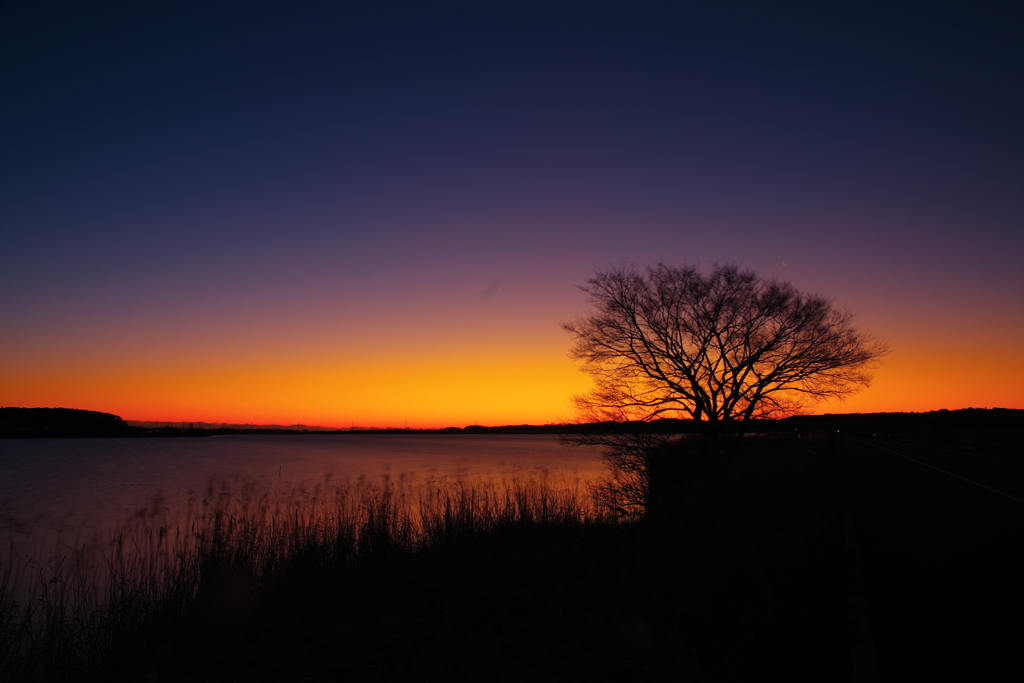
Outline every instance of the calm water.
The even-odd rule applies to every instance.
[[[554,482],[591,481],[603,472],[597,450],[562,447],[555,437],[540,435],[341,435],[233,436],[189,438],[117,439],[48,439],[0,440],[0,512],[31,527],[52,525],[111,524],[159,496],[170,509],[183,506],[189,492],[203,489],[211,478],[230,482],[251,481],[272,490],[321,481],[328,475],[339,481],[403,475],[421,481],[440,476],[461,476],[468,479],[498,479],[543,474]]]
[[[536,435],[340,435],[234,436],[200,438],[0,440],[0,596],[23,605],[36,604],[54,585],[75,587],[63,596],[75,595],[102,604],[113,548],[126,548],[129,567],[141,556],[147,563],[165,556],[154,550],[155,530],[174,529],[175,540],[179,523],[187,523],[190,498],[201,501],[209,482],[225,483],[233,498],[249,500],[246,492],[268,492],[274,500],[316,500],[318,489],[330,493],[335,485],[376,485],[388,478],[400,484],[399,490],[415,495],[418,488],[435,482],[446,489],[452,481],[483,484],[542,479],[551,489],[577,489],[603,473],[598,451],[561,446],[556,438]],[[43,601],[55,610],[61,599],[51,597]],[[127,538],[125,546],[115,545],[115,538]]]

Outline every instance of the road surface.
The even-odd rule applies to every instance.
[[[847,439],[839,445],[839,456],[847,487],[848,501],[860,555],[878,675],[880,681],[1024,681],[1024,502],[1024,458],[998,457],[917,440]]]

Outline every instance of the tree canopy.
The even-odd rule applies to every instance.
[[[886,346],[852,327],[853,313],[835,307],[828,298],[800,292],[788,283],[762,278],[733,264],[716,265],[706,274],[697,267],[660,265],[642,270],[631,264],[598,271],[583,288],[595,310],[564,326],[576,338],[571,354],[595,380],[595,389],[574,399],[585,420],[651,420],[661,417],[689,418],[703,423],[713,432],[725,424],[792,414],[814,402],[847,395],[869,385],[871,365],[886,352]]]

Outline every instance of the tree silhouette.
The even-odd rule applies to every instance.
[[[790,415],[817,401],[848,395],[868,385],[872,363],[886,353],[885,345],[852,328],[852,313],[837,308],[825,297],[802,293],[788,283],[764,279],[733,264],[715,266],[706,275],[698,267],[659,265],[642,271],[635,265],[613,267],[599,271],[581,288],[588,293],[594,311],[563,326],[576,338],[570,354],[596,382],[593,391],[573,398],[583,421],[650,421],[665,417],[691,419],[699,423],[707,452],[718,454],[721,434],[742,436],[756,419]],[[644,474],[649,466],[650,439],[608,434],[586,437],[586,443],[611,446]],[[639,463],[637,453],[647,453]]]

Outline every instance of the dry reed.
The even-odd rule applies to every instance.
[[[546,525],[584,525],[606,520],[581,482],[553,481],[544,470],[525,477],[470,481],[458,476],[431,478],[421,482],[404,475],[339,483],[328,476],[321,481],[277,493],[248,481],[236,485],[210,480],[204,490],[190,493],[185,510],[175,515],[160,497],[139,508],[116,533],[95,533],[84,538],[80,530],[60,529],[52,548],[44,552],[21,541],[26,535],[25,524],[8,516],[0,518],[0,676],[9,681],[72,681],[100,677],[111,652],[127,639],[158,622],[171,629],[204,608],[225,572],[242,577],[250,598],[311,573],[340,570],[363,560],[419,550],[502,529]]]

